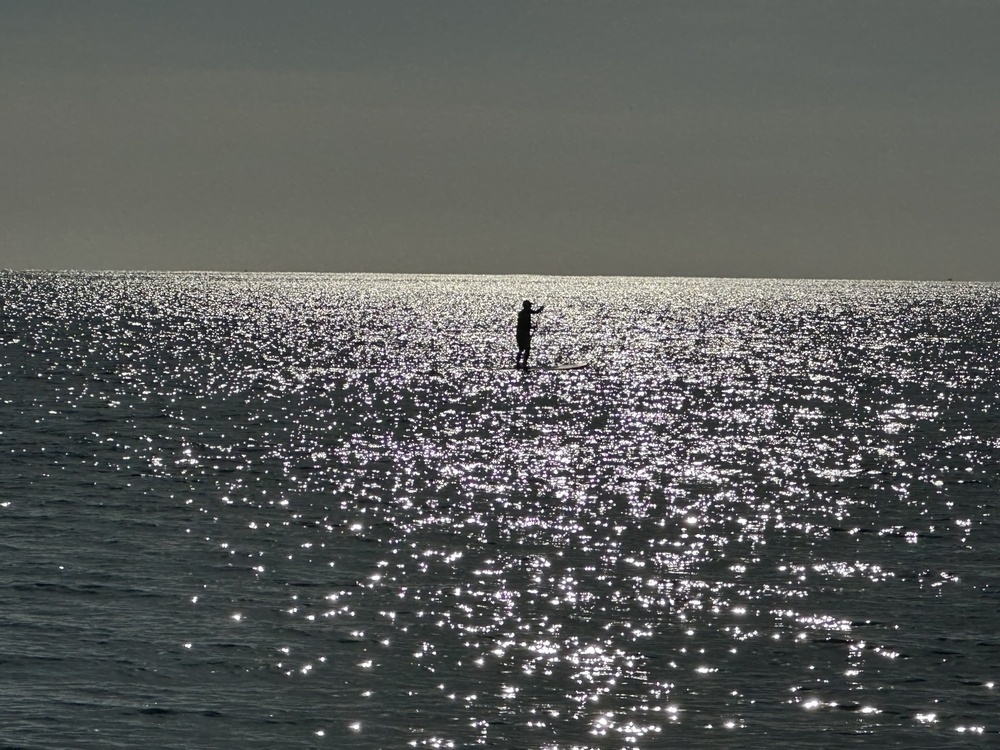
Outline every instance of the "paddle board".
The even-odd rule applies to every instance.
[[[526,368],[511,366],[502,366],[496,369],[505,370],[518,370],[525,369],[530,372],[533,371],[567,371],[583,369],[589,367],[589,363],[567,363],[559,365],[530,365]]]

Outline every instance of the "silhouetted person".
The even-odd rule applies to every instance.
[[[535,326],[533,326],[531,316],[540,313],[544,310],[544,305],[536,309],[532,309],[530,300],[525,300],[518,314],[516,333],[518,352],[516,362],[516,367],[521,368],[527,368],[530,354],[531,337],[531,333]]]

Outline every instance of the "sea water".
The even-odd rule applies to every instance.
[[[460,748],[844,747],[995,746],[1000,728],[1000,569],[998,388],[1000,287],[985,284],[604,278],[5,272],[0,284],[0,748]],[[544,305],[531,354],[538,365],[589,362],[584,371],[513,370],[515,314],[524,298]]]

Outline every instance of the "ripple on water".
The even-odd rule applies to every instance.
[[[14,601],[1,623],[15,635],[3,657],[32,688],[32,665],[44,657],[64,660],[61,709],[22,725],[17,741],[45,738],[51,722],[122,744],[130,732],[179,747],[208,738],[245,745],[659,747],[670,740],[722,747],[764,740],[821,748],[847,733],[917,743],[983,740],[998,731],[993,696],[999,658],[994,604],[996,531],[991,508],[1000,438],[994,425],[997,291],[990,285],[690,280],[169,274],[7,274],[0,275],[6,308],[2,504],[8,550],[18,552],[2,577]],[[505,371],[513,310],[524,295],[546,301],[535,350],[540,361],[590,360],[590,370],[559,373]],[[44,655],[30,645],[42,622],[62,622]],[[102,708],[80,708],[98,692]]]

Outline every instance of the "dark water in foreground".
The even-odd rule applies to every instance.
[[[282,275],[0,273],[0,747],[359,747],[642,748],[689,747],[995,746],[1000,729],[1000,570],[998,386],[1000,288],[990,285],[765,281]],[[538,362],[590,361],[588,371],[511,372],[513,316],[524,296],[547,305],[535,343]]]

